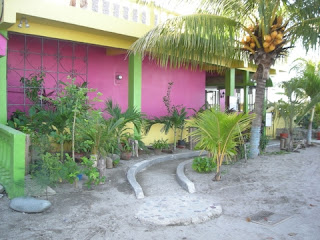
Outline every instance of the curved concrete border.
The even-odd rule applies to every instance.
[[[193,151],[191,152],[187,152],[169,155],[155,156],[157,157],[150,158],[152,159],[142,161],[134,165],[128,170],[127,174],[127,178],[135,193],[137,198],[140,199],[144,198],[144,194],[142,188],[136,179],[136,175],[140,172],[146,168],[156,164],[171,160],[181,159],[186,158],[191,158],[205,154],[207,153],[203,151]]]
[[[194,183],[187,178],[185,174],[185,165],[190,163],[194,160],[192,159],[183,162],[179,164],[176,170],[176,177],[177,181],[181,186],[184,189],[190,193],[192,193],[196,192]]]

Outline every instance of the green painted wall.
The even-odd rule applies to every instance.
[[[226,70],[225,77],[225,86],[226,96],[234,96],[235,82],[235,69],[233,68]]]
[[[129,75],[128,100],[128,104],[129,108],[133,108],[133,107],[141,111],[141,99],[142,79],[142,60],[141,55],[135,55],[131,54],[129,57]],[[134,129],[134,135],[136,136],[140,136],[140,132],[137,131],[137,129]]]
[[[2,56],[4,57],[0,57],[0,123],[5,124],[6,124],[7,120],[7,56]],[[8,35],[7,31],[1,30],[0,29],[0,33],[4,36],[7,37]]]
[[[134,107],[140,110],[141,110],[141,92],[142,84],[142,59],[140,55],[135,55],[131,54],[129,57],[129,86],[128,91],[129,89],[128,106],[130,107]]]
[[[1,148],[0,155],[0,182],[5,188],[9,198],[24,196],[24,188],[25,184],[24,180],[25,170],[25,147],[26,135],[23,133],[2,124],[0,124],[0,144]]]
[[[248,96],[249,92],[249,88],[248,86],[250,78],[249,73],[249,71],[243,71],[244,76],[243,80],[244,88],[244,105],[243,109],[244,113],[248,113],[249,111],[249,100]]]

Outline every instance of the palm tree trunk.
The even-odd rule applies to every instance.
[[[265,96],[265,90],[267,77],[269,77],[269,69],[271,68],[267,68],[261,64],[258,67],[256,74],[257,78],[256,80],[257,84],[256,86],[255,107],[254,112],[256,116],[252,123],[250,142],[250,153],[249,157],[254,158],[258,156],[259,154],[259,148],[261,133],[261,126],[263,109]]]
[[[315,107],[312,108],[312,109],[310,118],[308,127],[307,140],[307,145],[311,145],[312,133],[312,127],[314,116],[315,111]]]
[[[293,126],[293,117],[294,116],[290,117],[289,122],[289,129],[287,143],[287,151],[292,151],[293,149],[293,135],[294,131]]]
[[[173,151],[176,151],[176,140],[177,128],[175,127],[173,127],[174,135],[174,140],[173,147]]]
[[[256,115],[252,123],[250,143],[250,151],[249,158],[256,158],[259,154],[259,148],[261,133],[261,125],[265,98],[265,94],[266,82],[269,77],[269,72],[271,67],[274,63],[276,58],[276,52],[265,53],[264,49],[260,49],[254,54],[253,59],[256,65],[258,66],[255,74],[256,84],[257,82],[256,88],[255,105],[255,109],[254,111]]]
[[[64,156],[64,142],[65,141],[61,140],[60,145],[60,160],[63,161],[63,156],[64,158],[63,154]]]
[[[220,160],[217,159],[217,170],[214,178],[213,181],[220,181],[221,179],[221,173],[220,168],[221,164],[220,166]]]
[[[75,160],[75,133],[76,117],[76,112],[74,112],[73,126],[72,133],[72,158],[74,162]]]

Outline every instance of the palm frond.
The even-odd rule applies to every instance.
[[[206,63],[210,63],[224,66],[230,64],[233,59],[240,59],[240,47],[239,38],[241,25],[236,21],[226,17],[206,14],[193,14],[195,15],[181,16],[168,20],[164,23],[159,25],[149,32],[144,36],[136,41],[131,47],[130,53],[137,54],[148,55],[150,59],[156,59],[158,64],[162,66],[179,67],[189,67],[189,62],[194,69],[199,65],[201,67]]]
[[[314,97],[307,105],[308,106],[304,107],[302,112],[300,116],[294,121],[298,124],[309,111],[320,102],[320,93]]]
[[[255,115],[241,114],[234,113],[232,114],[227,114],[213,109],[209,109],[201,113],[199,113],[198,117],[194,119],[188,121],[191,127],[195,127],[197,129],[189,134],[199,141],[198,146],[200,148],[208,151],[215,155],[223,154],[225,156],[231,156],[234,154],[235,148],[239,143],[239,137],[240,133],[246,130],[250,127],[251,122]]]

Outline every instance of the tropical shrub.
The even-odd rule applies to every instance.
[[[264,152],[266,148],[269,141],[268,135],[267,137],[265,134],[262,134],[260,139],[260,143],[259,147],[261,152]]]
[[[250,126],[252,119],[256,116],[253,114],[243,114],[233,113],[227,114],[214,109],[210,109],[198,114],[194,119],[188,120],[190,127],[194,127],[196,129],[192,132],[188,134],[194,137],[197,142],[197,148],[208,151],[213,157],[217,164],[217,169],[216,174],[214,179],[218,181],[220,180],[220,169],[223,162],[225,158],[230,158],[236,154],[236,146],[243,142],[242,132],[246,131]]]
[[[159,139],[161,140],[156,140],[152,143],[152,147],[155,149],[167,149],[169,148],[169,144],[166,142],[169,140]]]
[[[88,178],[88,179],[85,184],[89,189],[93,186],[91,185],[97,185],[105,181],[105,177],[101,178],[97,169],[98,168],[93,167],[94,163],[92,160],[85,157],[84,157],[82,158],[81,159],[81,165],[84,167],[83,172]]]
[[[216,163],[213,158],[203,157],[195,157],[192,163],[192,169],[198,172],[202,173],[206,173],[211,172],[215,170],[217,166]]]

